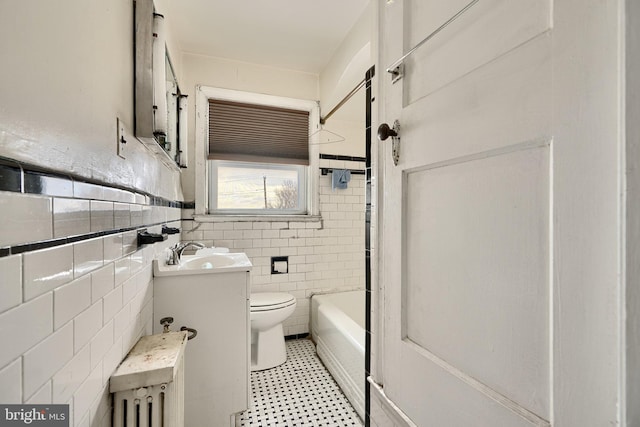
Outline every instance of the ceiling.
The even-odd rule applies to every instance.
[[[199,54],[318,74],[322,71],[351,28],[364,11],[370,0],[165,0],[163,10],[169,18],[171,35],[182,52]]]

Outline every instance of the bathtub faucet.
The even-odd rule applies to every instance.
[[[167,261],[167,265],[176,265],[180,264],[180,260],[183,252],[186,248],[191,247],[199,248],[201,249],[205,247],[203,244],[191,241],[191,242],[177,244],[169,248],[170,252],[169,257]]]

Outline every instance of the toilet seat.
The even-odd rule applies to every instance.
[[[266,292],[260,293],[251,294],[250,301],[250,312],[270,311],[288,307],[296,303],[296,298],[287,293],[275,292]]]

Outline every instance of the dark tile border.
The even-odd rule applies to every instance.
[[[151,206],[160,206],[185,209],[195,209],[195,202],[188,202],[169,200],[161,197],[119,186],[111,185],[77,176],[44,169],[40,167],[18,162],[11,159],[0,157],[0,191],[51,196],[56,197],[74,198],[73,186],[78,184],[101,189],[112,197],[98,198],[94,199],[125,203],[144,204]],[[142,198],[149,203],[143,203],[136,202]],[[80,199],[88,199],[81,197],[76,197]]]
[[[0,191],[21,192],[22,184],[22,173],[21,169],[19,165],[12,162],[9,162],[0,158]]]
[[[86,179],[49,170],[36,166],[21,163],[11,159],[0,157],[0,191],[27,194],[43,195],[53,197],[74,198],[80,200],[104,200],[117,203],[142,204],[148,206],[157,206],[184,209],[195,209],[195,202],[175,201],[133,190]],[[40,241],[0,247],[0,258],[32,251],[46,249],[109,235],[132,231],[158,225],[166,224],[166,222],[162,222],[122,228],[114,229]],[[108,195],[102,198],[74,197],[74,185],[85,191],[96,190]]]
[[[303,334],[299,334],[289,335],[285,336],[285,340],[286,340],[305,339],[309,337],[309,333],[301,333]]]
[[[164,225],[168,223],[182,221],[181,219],[164,222],[154,223],[138,226],[115,229],[97,232],[93,232],[84,234],[35,242],[29,243],[19,244],[11,246],[0,247],[0,258],[23,253],[51,248],[106,236],[133,231],[143,230],[149,227]]]
[[[319,154],[319,158],[322,159],[334,160],[347,161],[366,162],[368,158],[364,157],[349,156],[343,155],[321,154]]]
[[[365,284],[366,288],[365,297],[365,362],[365,427],[370,427],[370,385],[366,378],[370,376],[371,364],[371,294],[372,290],[371,249],[371,214],[372,204],[371,193],[372,171],[372,134],[371,130],[372,122],[372,105],[373,101],[372,92],[372,80],[375,74],[375,68],[373,65],[366,73],[365,77],[366,83],[366,106],[365,128],[366,156],[365,160],[366,164],[365,227]]]

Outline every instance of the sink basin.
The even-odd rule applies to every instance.
[[[199,256],[201,256],[218,253],[229,253],[229,248],[223,247],[206,247],[208,248],[204,248],[196,250],[195,254]]]
[[[245,253],[210,253],[203,255],[188,255],[182,256],[181,261],[179,265],[167,265],[165,260],[154,260],[154,276],[172,276],[202,274],[212,274],[239,271],[251,271],[252,265]]]
[[[228,256],[216,256],[216,254],[211,254],[202,256],[196,255],[190,258],[184,257],[182,259],[179,267],[182,269],[209,269],[229,267],[235,264],[236,260]]]

